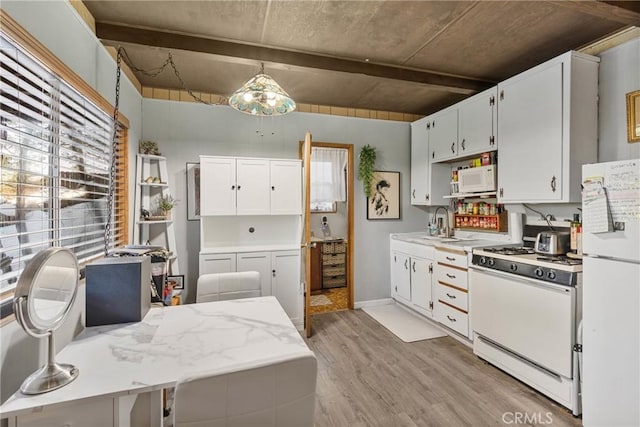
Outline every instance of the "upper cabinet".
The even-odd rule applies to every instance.
[[[205,156],[201,156],[200,160],[201,168],[201,215],[278,215],[291,214],[296,215],[301,213],[301,168],[300,161]]]
[[[446,205],[449,203],[442,197],[448,194],[448,184],[450,169],[444,165],[436,164],[430,164],[429,159],[429,151],[430,129],[433,117],[429,116],[412,123],[411,124],[411,190],[410,199],[412,205],[422,205],[426,206],[441,205]]]
[[[457,153],[459,157],[463,157],[497,149],[496,139],[497,121],[497,107],[496,103],[497,93],[497,87],[486,90],[457,104],[458,110],[458,148]]]
[[[500,203],[527,203],[580,202],[581,164],[597,162],[597,114],[598,58],[574,52],[569,52],[503,82],[498,85],[498,138],[500,143],[498,177],[498,199]]]
[[[431,153],[430,162],[436,162],[451,159],[457,156],[458,152],[458,111],[455,105],[432,115],[430,124],[428,122],[429,138],[429,148]]]

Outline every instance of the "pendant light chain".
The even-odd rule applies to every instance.
[[[105,255],[108,255],[112,238],[112,226],[114,206],[114,201],[117,171],[117,160],[118,138],[120,124],[119,119],[120,86],[121,76],[121,71],[122,51],[124,50],[121,46],[117,52],[117,67],[116,76],[115,103],[113,115],[113,129],[111,149],[111,162],[109,178],[109,186],[107,200],[107,220],[105,226],[105,234],[104,238],[105,248]]]

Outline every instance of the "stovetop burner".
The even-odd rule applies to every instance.
[[[552,257],[546,256],[536,257],[537,260],[566,265],[581,265],[583,260],[569,258],[566,256],[558,256]]]
[[[492,247],[494,248],[489,247],[481,249],[486,252],[501,254],[508,255],[522,255],[533,254],[535,253],[532,248],[522,247],[504,247],[500,248]]]

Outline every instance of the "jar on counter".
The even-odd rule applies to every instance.
[[[479,211],[479,208],[478,203],[473,203],[472,206],[472,213],[475,215],[477,215]]]
[[[489,207],[489,215],[496,215],[496,205],[494,204],[490,204]]]

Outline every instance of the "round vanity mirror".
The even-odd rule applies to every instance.
[[[78,369],[71,365],[56,363],[53,331],[60,326],[75,300],[78,286],[79,269],[76,257],[70,250],[63,248],[50,248],[38,252],[26,266],[18,281],[13,303],[16,319],[27,333],[32,336],[38,338],[48,337],[48,359],[46,365],[28,377],[21,386],[21,392],[25,394],[38,394],[57,389],[74,380],[78,374]]]

